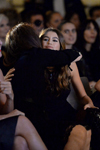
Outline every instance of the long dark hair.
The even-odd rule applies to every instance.
[[[48,67],[47,70],[46,68],[44,73],[45,76],[46,86],[47,84],[46,89],[46,90],[52,93],[58,94],[56,95],[58,96],[61,92],[63,90],[68,89],[70,80],[70,71],[68,67],[68,65],[67,65],[63,67],[57,67],[53,68],[53,72],[49,71],[52,70],[51,67]],[[63,36],[59,30],[52,28],[48,28],[44,30],[42,30],[42,32],[40,34],[41,44],[42,42],[42,41],[46,34],[51,31],[56,33],[58,35],[59,39],[60,46],[60,50],[64,50],[65,48],[65,41]],[[50,79],[51,78],[53,79]]]
[[[6,49],[6,55],[4,59],[4,64],[9,66],[10,65],[14,64],[23,52],[28,50],[32,48],[33,47],[37,47],[35,48],[41,47],[41,43],[39,39],[38,34],[37,36],[33,29],[29,24],[25,23],[21,23],[17,25],[12,28],[8,33],[6,37],[5,47]]]
[[[88,19],[84,21],[81,26],[78,32],[78,36],[75,46],[79,48],[79,49],[84,48],[85,48],[86,40],[85,42],[84,35],[84,31],[86,30],[87,26],[91,24],[91,22],[94,26],[97,32],[97,36],[95,41],[92,45],[92,48],[97,49],[99,48],[99,28],[96,22],[97,21],[95,21],[91,19]]]

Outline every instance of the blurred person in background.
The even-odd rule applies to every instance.
[[[8,17],[3,14],[0,14],[0,39],[2,42],[3,47],[5,45],[5,41],[6,35],[10,28],[9,21]]]
[[[46,12],[46,16],[45,14],[46,20],[45,21],[46,27],[50,27],[57,28],[62,21],[63,19],[62,15],[58,12],[53,11],[50,11]]]
[[[22,21],[25,22],[29,23],[32,27],[38,36],[39,34],[44,27],[44,17],[42,13],[40,12],[42,11],[36,10],[32,10],[25,12],[25,13],[22,18]]]
[[[94,88],[96,82],[100,77],[100,73],[99,69],[100,63],[99,55],[100,57],[99,40],[99,28],[97,24],[94,20],[88,19],[84,21],[81,25],[80,29],[78,33],[78,37],[76,42],[75,45],[82,54],[83,55],[83,59],[84,59],[83,63],[82,63],[85,68],[87,68],[87,73],[86,71],[85,77],[86,75],[89,81],[90,87],[90,88]],[[82,67],[78,68],[82,70]],[[88,75],[88,71],[90,72]],[[81,76],[83,76],[82,74]]]
[[[44,0],[44,9],[45,13],[48,11],[57,11],[64,17],[66,13],[70,13],[68,12],[72,10],[74,11],[77,11],[80,16],[82,19],[83,21],[86,17],[86,13],[85,15],[84,7],[81,1],[82,0]]]
[[[95,6],[91,7],[89,11],[89,15],[91,19],[95,20],[100,17],[100,6]]]
[[[2,13],[8,17],[9,21],[10,28],[11,28],[17,24],[21,22],[21,18],[19,13],[13,8],[2,8],[4,9],[0,9],[0,13]]]
[[[84,20],[81,20],[80,15],[79,16],[78,12],[71,10],[73,11],[69,11],[68,14],[67,12],[64,19],[68,21],[73,23],[75,25],[76,29],[77,30],[78,30],[81,24],[81,22]]]

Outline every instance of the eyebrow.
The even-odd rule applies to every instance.
[[[55,38],[59,40],[59,38],[57,37],[52,37]],[[45,37],[50,38],[48,36],[44,36],[45,39]]]

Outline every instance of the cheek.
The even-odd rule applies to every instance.
[[[54,25],[54,21],[52,20],[50,20],[50,25]]]
[[[58,50],[59,52],[60,48],[60,44],[56,43],[58,44],[55,44],[54,50]]]
[[[5,26],[9,29],[10,29],[10,26]]]
[[[67,36],[65,39],[65,43],[68,44],[68,40],[69,41]]]
[[[45,48],[45,43],[46,42],[42,41],[42,47]]]
[[[0,27],[0,31],[3,31],[4,30],[3,26],[1,29]]]
[[[57,28],[57,23],[54,21],[52,21],[51,24],[53,27],[53,28]]]
[[[77,34],[74,35],[75,41],[77,38]]]
[[[87,40],[88,36],[88,35],[85,31],[84,33],[84,39]]]
[[[68,39],[68,35],[67,34],[63,34],[64,40],[67,41]]]

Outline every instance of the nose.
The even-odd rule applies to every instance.
[[[52,44],[52,40],[50,38],[48,41],[48,44]]]
[[[72,37],[73,34],[71,30],[69,33],[69,35],[71,35]]]
[[[91,29],[91,33],[95,33],[95,29]]]

